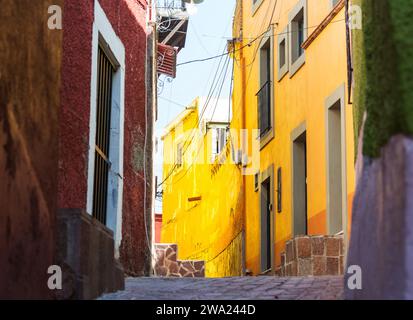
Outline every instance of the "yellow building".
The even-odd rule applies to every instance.
[[[205,260],[205,273],[207,277],[242,275],[242,260],[242,242],[243,237],[242,228],[243,206],[240,168],[233,163],[233,154],[228,137],[229,117],[228,112],[222,114],[222,110],[228,110],[228,101],[208,102],[198,98],[171,123],[165,128],[165,132],[162,138],[164,146],[163,221],[161,239],[162,243],[176,243],[178,247],[178,259],[185,260]],[[212,113],[210,107],[204,108],[208,105],[217,107],[217,114]]]
[[[221,143],[213,162],[207,163],[211,158],[211,141],[216,141],[214,122],[206,123],[199,117],[201,106],[198,99],[168,127],[164,136],[164,176],[163,201],[164,223],[162,233],[162,242],[178,243],[179,259],[201,259],[206,261],[206,276],[222,276],[244,274],[278,273],[288,241],[300,235],[342,235],[345,245],[348,241],[352,200],[355,188],[353,114],[352,107],[349,103],[345,0],[238,0],[233,22],[233,37],[228,50],[234,61],[234,78],[231,119],[225,142]],[[325,267],[328,259],[340,266],[335,269],[342,270],[344,253],[341,248],[333,257],[319,257]],[[224,123],[220,123],[222,129],[229,126]],[[193,128],[197,134],[191,139]]]
[[[245,266],[255,275],[270,270],[274,272],[280,264],[286,241],[298,235],[331,235],[343,233],[346,244],[350,225],[351,205],[355,187],[354,154],[352,106],[348,102],[345,8],[344,0],[246,0],[237,2],[233,31],[234,39],[230,47],[235,63],[232,129],[246,128],[250,130],[248,149],[243,147],[243,154],[259,153],[258,165],[252,161],[248,166],[250,172],[243,176],[245,189]],[[259,150],[252,151],[251,146],[254,139],[259,141]],[[251,130],[260,129],[258,137]]]

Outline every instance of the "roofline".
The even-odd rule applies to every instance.
[[[173,130],[177,127],[177,125],[184,121],[188,116],[197,110],[198,106],[198,98],[192,102],[190,106],[186,107],[181,113],[177,115],[177,117],[173,120],[165,127],[164,132],[161,136],[161,140],[165,140],[163,139]]]

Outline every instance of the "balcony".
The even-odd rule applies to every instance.
[[[157,0],[157,9],[158,27],[159,33],[158,37],[161,44],[170,46],[175,48],[179,51],[181,49],[185,47],[186,37],[188,26],[188,22],[189,20],[184,0]]]
[[[271,81],[268,80],[261,88],[256,95],[258,102],[258,123],[260,131],[260,137],[264,137],[267,132],[271,130]]]

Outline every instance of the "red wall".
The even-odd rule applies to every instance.
[[[126,70],[125,77],[125,107],[124,164],[123,215],[121,252],[121,262],[128,273],[141,276],[149,271],[150,259],[145,232],[143,200],[144,191],[143,168],[143,156],[145,128],[146,87],[145,82],[146,46],[146,0],[99,0],[113,28],[125,47]],[[86,208],[88,154],[91,68],[92,34],[94,0],[85,0],[79,1],[65,0],[64,19],[62,93],[59,175],[59,208]],[[150,207],[150,196],[146,204]]]
[[[92,32],[94,5],[94,0],[73,1],[65,0],[63,11],[63,44],[62,77],[59,146],[59,189],[58,204],[59,208],[86,208],[88,151],[89,145],[89,127],[91,72],[92,38]]]

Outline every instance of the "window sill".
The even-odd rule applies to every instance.
[[[295,62],[291,64],[289,70],[290,68],[290,78],[292,78],[300,69],[305,63],[305,51]]]
[[[283,67],[278,70],[278,81],[280,82],[285,76],[288,72],[289,67],[288,64],[285,64]]]
[[[260,151],[267,145],[268,145],[270,141],[274,138],[274,128],[272,128],[261,137],[259,137],[260,143]]]

